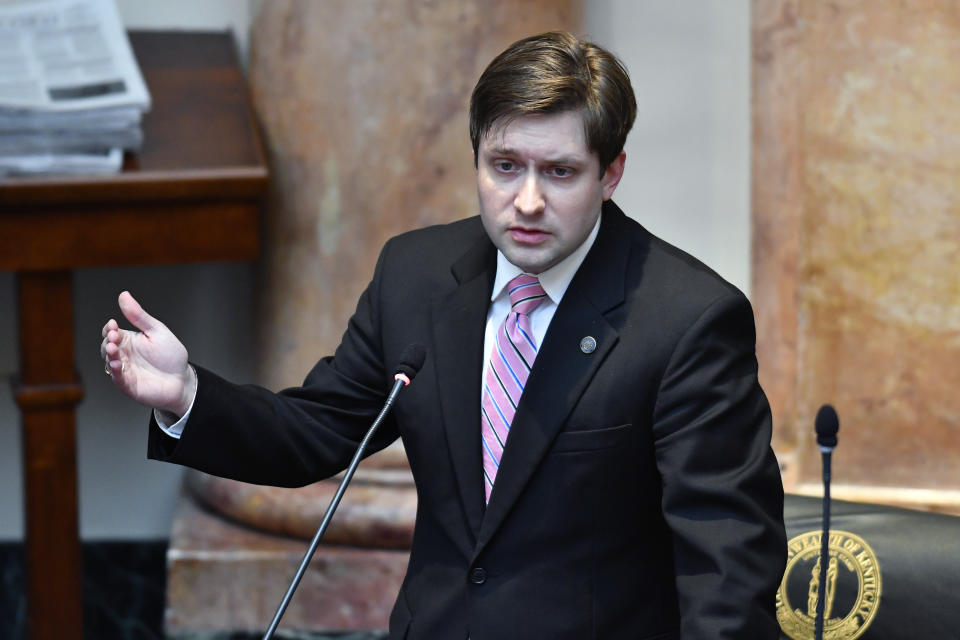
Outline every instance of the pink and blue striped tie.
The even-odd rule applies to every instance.
[[[498,329],[491,352],[489,365],[484,382],[481,406],[481,429],[484,481],[486,501],[489,501],[516,408],[537,354],[537,347],[531,327],[529,315],[547,297],[537,277],[522,273],[507,284],[512,309]]]

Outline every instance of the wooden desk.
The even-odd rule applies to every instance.
[[[127,157],[123,173],[116,176],[0,179],[0,269],[15,271],[19,317],[19,379],[14,382],[14,395],[22,413],[29,629],[31,640],[82,639],[82,588],[76,474],[75,407],[83,399],[83,387],[74,365],[72,269],[83,267],[255,259],[258,253],[258,204],[267,187],[268,173],[246,86],[230,34],[134,32],[130,38],[154,102],[144,122],[145,142],[141,153]]]

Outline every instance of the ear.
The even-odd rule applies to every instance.
[[[615,159],[609,164],[601,178],[602,188],[602,197],[603,201],[609,200],[612,196],[622,177],[625,166],[625,160],[626,154],[622,150]]]

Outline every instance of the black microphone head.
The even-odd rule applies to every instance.
[[[825,404],[819,410],[816,416],[815,423],[815,429],[817,436],[817,442],[819,446],[829,448],[836,447],[838,442],[837,435],[839,428],[839,419],[836,411],[830,404]]]
[[[422,367],[425,361],[426,349],[424,345],[420,343],[411,343],[402,351],[396,368],[396,372],[405,374],[411,381]]]

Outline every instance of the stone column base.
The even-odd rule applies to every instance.
[[[167,601],[165,627],[168,638],[185,638],[212,632],[262,632],[269,624],[305,552],[308,542],[261,532],[232,522],[200,506],[185,490],[181,495],[176,509],[168,552]],[[387,629],[389,615],[407,567],[408,551],[383,550],[320,545],[280,624],[282,630],[334,631]]]

